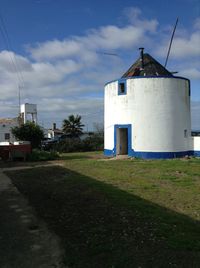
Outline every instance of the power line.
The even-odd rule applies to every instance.
[[[1,25],[0,23],[1,31],[2,35],[5,43],[8,50],[9,51],[14,51],[12,47],[11,43],[6,26],[6,24],[5,23],[2,15],[0,11],[0,19]],[[10,55],[11,60],[14,68],[17,74],[19,81],[23,86],[24,84],[24,80],[23,75],[20,68],[19,64],[14,52],[13,53],[13,57]]]
[[[17,79],[18,81],[17,86],[18,84],[18,91],[19,105],[19,109],[20,111],[21,99],[21,88],[24,88],[24,79],[19,63],[15,54],[13,51],[11,43],[5,23],[2,15],[0,11],[0,31],[5,44],[6,48],[10,53],[8,54],[10,58],[11,64],[11,66],[16,74]]]

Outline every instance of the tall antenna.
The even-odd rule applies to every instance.
[[[22,72],[18,61],[16,56],[14,52],[13,53],[10,51],[14,51],[11,44],[11,43],[6,26],[6,24],[0,11],[0,33],[5,43],[6,49],[8,50],[10,59],[10,64],[12,68],[12,70],[16,73],[16,77],[18,81],[18,89],[19,107],[19,113],[20,113],[21,95],[21,89],[25,88],[24,87],[24,80]]]
[[[166,67],[168,60],[170,52],[173,39],[175,32],[178,22],[178,18],[177,17],[176,21],[173,31],[171,38],[169,47],[166,59],[164,67]]]
[[[19,102],[19,116],[21,112],[21,88],[19,84],[18,88],[18,92]]]

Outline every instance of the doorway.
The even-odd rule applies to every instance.
[[[117,133],[116,142],[116,154],[119,155],[127,155],[128,153],[128,128],[122,128],[124,127],[120,128],[122,127],[118,128],[117,127],[117,131],[116,135]]]

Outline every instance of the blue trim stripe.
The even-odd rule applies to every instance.
[[[172,152],[138,152],[132,151],[132,155],[130,156],[135,157],[147,159],[169,159],[182,157],[186,156],[190,156],[193,155],[193,151],[188,151]]]
[[[114,150],[104,149],[104,155],[107,156],[112,156],[110,157],[115,156]]]
[[[193,155],[197,157],[200,157],[200,151],[193,151]]]
[[[123,80],[134,79],[138,79],[153,78],[157,79],[161,78],[165,78],[178,79],[182,79],[188,81],[190,84],[190,80],[186,78],[179,76],[136,76],[134,77],[129,77],[120,79],[116,79],[108,82],[103,86],[105,86],[109,84],[114,82],[118,82],[123,79]]]
[[[186,156],[200,156],[200,151],[189,151],[171,152],[147,152],[137,151],[131,150],[131,154],[129,151],[128,156],[133,157],[141,158],[146,159],[167,159],[178,158]],[[112,150],[105,149],[104,151],[104,155],[107,156],[113,157],[116,156],[115,150],[114,149]]]

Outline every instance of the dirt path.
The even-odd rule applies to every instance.
[[[37,218],[34,211],[12,183],[10,179],[2,172],[7,169],[0,169],[0,268],[52,268],[50,267],[58,268],[63,268],[62,259],[62,250],[57,236],[48,230],[44,222],[43,222]],[[18,167],[17,169],[22,169],[23,167]],[[10,168],[9,171],[14,169]],[[25,167],[29,168],[33,167]]]
[[[59,166],[63,166],[63,164],[61,163],[49,163],[47,164],[42,164],[31,166],[20,166],[10,167],[0,168],[0,172],[3,173],[5,171],[10,171],[30,169],[35,168],[46,167]]]

